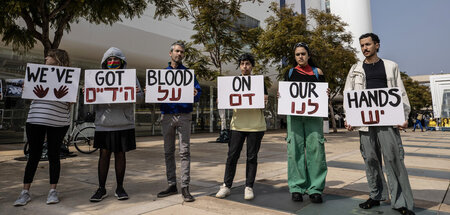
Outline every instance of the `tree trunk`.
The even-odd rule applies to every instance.
[[[337,133],[337,130],[336,123],[334,115],[335,115],[334,112],[332,104],[332,102],[333,101],[329,100],[329,104],[330,116],[331,114],[330,118],[331,124],[332,122],[333,133]]]

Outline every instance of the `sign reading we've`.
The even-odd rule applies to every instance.
[[[136,69],[122,69],[120,70],[85,70],[85,95],[84,104],[94,104],[117,103],[132,103],[136,102]]]
[[[22,98],[27,99],[35,99],[56,101],[69,102],[75,102],[78,94],[79,78],[81,69],[77,68],[65,67],[48,65],[34,64],[29,63],[26,68]]]
[[[170,70],[164,69],[147,69],[146,74],[146,84],[145,103],[194,103],[194,70],[186,70],[174,69]]]
[[[257,75],[255,76],[238,76],[218,77],[218,109],[261,109],[265,107],[264,100],[264,77],[261,75]]]
[[[278,113],[278,114],[283,115],[300,115],[305,116],[324,117],[328,117],[328,97],[327,93],[328,83],[306,82],[294,82],[280,81],[279,84]]]
[[[380,88],[378,89],[350,91],[344,91],[344,106],[346,114],[346,119],[348,125],[355,126],[383,126],[400,125],[404,123],[405,121],[404,111],[402,97],[402,91],[398,88]]]

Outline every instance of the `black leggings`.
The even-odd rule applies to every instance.
[[[46,134],[47,134],[47,138],[48,156],[49,164],[50,184],[57,184],[59,179],[60,173],[60,147],[62,143],[64,137],[69,127],[70,126],[58,127],[53,127],[49,126],[26,123],[26,132],[27,138],[29,145],[29,156],[25,170],[24,178],[23,183],[26,184],[32,183],[36,170],[42,154],[43,146]]]

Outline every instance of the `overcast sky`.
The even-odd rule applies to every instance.
[[[450,0],[371,0],[371,5],[373,28],[373,32],[379,35],[381,42],[381,46],[379,54],[380,57],[390,59],[398,63],[401,71],[406,71],[408,75],[422,75],[442,73],[450,73]]]

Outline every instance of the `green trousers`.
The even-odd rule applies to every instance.
[[[323,130],[323,119],[319,117],[295,116],[287,116],[287,141],[288,163],[288,182],[290,193],[297,192],[304,194],[308,193],[309,195],[318,193],[321,194],[325,186],[325,181],[327,173],[327,167],[325,154]]]

